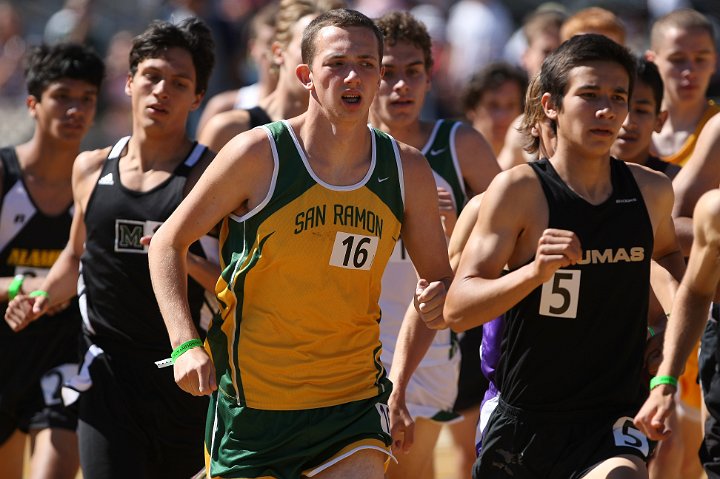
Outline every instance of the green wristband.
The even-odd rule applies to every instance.
[[[651,379],[650,384],[650,391],[656,387],[663,384],[671,385],[677,389],[678,383],[678,379],[674,377],[670,376],[656,376]]]
[[[203,341],[199,339],[195,338],[185,342],[180,345],[172,351],[171,356],[173,365],[177,359],[183,354],[189,350],[198,347],[203,347]]]
[[[49,299],[49,294],[47,291],[41,290],[35,290],[31,292],[30,292],[28,296],[33,298],[38,297],[44,297]]]
[[[15,298],[20,292],[25,278],[25,275],[19,274],[14,276],[8,287],[7,293],[8,295],[8,299],[11,300]]]

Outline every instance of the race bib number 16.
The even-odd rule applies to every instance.
[[[379,238],[374,236],[366,236],[341,232],[337,232],[330,260],[330,265],[347,269],[368,270],[372,266],[379,242]]]

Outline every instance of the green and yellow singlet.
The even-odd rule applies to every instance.
[[[270,140],[275,164],[270,192],[259,206],[241,217],[232,215],[224,219],[220,239],[222,274],[215,289],[222,309],[211,326],[208,338],[221,392],[236,399],[239,405],[268,410],[295,410],[330,406],[375,396],[389,386],[380,359],[379,325],[380,311],[378,304],[382,275],[400,233],[404,205],[402,169],[397,145],[393,139],[379,130],[370,129],[373,147],[370,168],[360,183],[349,186],[330,186],[315,175],[291,127],[284,121],[263,126]]]

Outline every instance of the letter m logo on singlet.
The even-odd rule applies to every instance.
[[[140,221],[124,220],[117,219],[115,227],[115,252],[142,252],[144,248],[140,241],[144,230],[144,223]]]
[[[154,221],[141,221],[116,219],[115,228],[115,241],[114,248],[115,252],[136,253],[147,253],[147,248],[140,241],[143,236],[152,236],[161,223]]]

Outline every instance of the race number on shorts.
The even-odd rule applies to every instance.
[[[632,418],[628,417],[621,417],[614,423],[613,430],[615,445],[619,447],[629,447],[634,448],[641,452],[643,457],[647,458],[649,453],[649,443],[647,437],[634,426]]]
[[[540,315],[574,319],[577,317],[577,310],[580,286],[581,270],[572,270],[558,269],[551,279],[542,285],[539,313]]]
[[[379,238],[375,236],[366,236],[341,232],[337,232],[330,260],[330,265],[348,269],[365,270],[369,270],[373,263],[379,242]]]
[[[71,377],[75,376],[78,371],[78,364],[66,363],[53,368],[45,373],[41,378],[41,386],[45,403],[48,406],[62,404],[61,389],[64,383]]]

